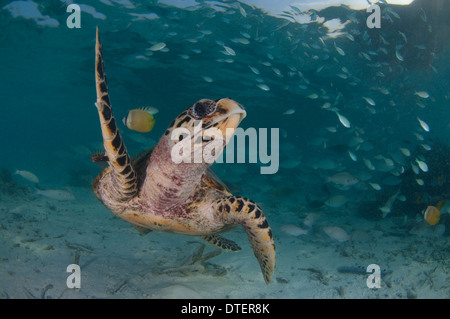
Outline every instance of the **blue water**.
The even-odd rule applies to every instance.
[[[36,263],[45,264],[46,256],[32,257],[21,268],[29,284],[15,281],[14,269],[20,254],[43,249],[29,246],[26,239],[33,231],[45,247],[57,245],[59,233],[66,233],[65,242],[71,241],[71,232],[82,232],[93,246],[100,245],[101,221],[106,219],[118,238],[126,237],[141,243],[146,240],[110,214],[95,198],[90,184],[103,168],[89,158],[103,147],[95,102],[94,65],[95,27],[100,31],[112,105],[129,152],[133,155],[154,146],[174,118],[199,99],[229,97],[243,105],[248,113],[241,128],[279,128],[279,170],[274,174],[262,175],[259,168],[265,163],[214,164],[213,169],[235,193],[251,198],[260,204],[272,227],[279,255],[272,285],[267,288],[258,273],[248,285],[255,285],[255,292],[231,297],[306,298],[374,297],[381,298],[450,298],[449,287],[440,283],[448,281],[449,252],[450,148],[450,44],[449,12],[443,0],[417,0],[406,6],[381,4],[381,28],[369,29],[365,22],[370,13],[341,6],[309,11],[311,22],[300,23],[299,9],[287,6],[275,13],[238,1],[151,2],[103,0],[81,2],[81,28],[67,28],[67,1],[2,1],[0,6],[1,108],[0,126],[1,146],[0,214],[2,245],[0,297],[5,298],[49,297],[70,297],[62,293],[66,275],[63,270],[52,282],[53,288],[41,294],[48,277],[38,275]],[[392,257],[378,257],[394,276],[401,271],[419,281],[406,285],[404,277],[395,277],[384,291],[371,295],[370,289],[361,287],[368,295],[343,293],[308,277],[308,259],[314,251],[332,245],[342,260],[337,266],[366,266],[372,262],[357,253],[348,258],[344,252],[367,239],[378,240],[383,250],[392,249]],[[146,134],[129,131],[119,120],[131,109],[150,105],[159,109],[154,129]],[[130,292],[126,296],[100,288],[71,298],[169,297],[157,291],[144,295]],[[294,236],[283,230],[283,224],[309,229],[302,221],[311,212],[322,215],[306,235]],[[35,195],[36,189],[70,191],[77,201],[62,201]],[[441,205],[441,217],[437,225],[429,226],[420,213],[429,205]],[[340,242],[327,236],[322,228],[334,225],[347,231],[351,240]],[[346,187],[326,181],[339,172],[345,172],[358,180]],[[398,190],[399,196],[384,219],[380,209]],[[66,243],[60,250],[65,266],[72,259],[74,251]],[[39,177],[38,185],[16,174],[15,170],[26,170]],[[325,24],[338,18],[341,25],[338,36],[332,34]],[[95,222],[79,224],[87,210],[96,211]],[[346,203],[328,206],[327,201],[335,195],[343,196]],[[325,258],[314,260],[314,267],[320,268],[335,262]],[[167,45],[164,50],[150,51],[149,47],[162,41]],[[64,224],[47,224],[56,215],[65,217]],[[102,253],[107,256],[120,249],[109,244]],[[242,246],[247,246],[245,234],[236,232]],[[434,281],[427,282],[425,275],[435,268]],[[339,120],[337,112],[351,122],[348,128]],[[417,161],[426,163],[429,171],[420,170]],[[190,238],[181,237],[176,244],[181,247]],[[300,253],[302,245],[309,245],[310,253]],[[24,236],[15,239],[16,226]],[[251,250],[245,262],[254,262]],[[294,261],[288,259],[297,253],[301,255]],[[308,295],[307,286],[317,291]],[[239,271],[231,266],[227,274]],[[425,129],[418,119],[426,123],[430,129]],[[145,257],[139,256],[139,261],[145,265]],[[190,287],[199,293],[194,281]],[[227,295],[218,294],[211,297],[223,298]],[[163,253],[156,244],[151,248]],[[134,258],[125,253],[122,259]],[[35,217],[40,223],[29,223]],[[223,253],[220,261],[228,261]],[[277,294],[280,284],[284,292]]]

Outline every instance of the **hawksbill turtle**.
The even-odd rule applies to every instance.
[[[180,141],[171,139],[172,131],[178,128],[187,129],[191,134],[191,146],[193,151],[195,146],[205,148],[212,142],[194,135],[194,121],[201,120],[203,130],[212,127],[219,129],[224,137],[227,128],[236,129],[246,113],[242,106],[230,98],[223,98],[216,100],[202,99],[189,107],[173,120],[155,147],[143,152],[131,160],[118,128],[111,106],[106,79],[102,49],[97,28],[95,52],[95,73],[97,100],[95,104],[99,115],[105,153],[96,159],[110,164],[98,175],[93,184],[93,190],[96,196],[113,214],[130,223],[142,233],[158,231],[198,236],[213,245],[229,251],[237,251],[241,249],[236,243],[219,235],[240,225],[244,228],[260,266],[265,282],[269,285],[275,266],[275,247],[271,229],[260,207],[254,202],[244,197],[234,196],[210,169],[211,163],[202,162],[198,163],[176,163],[171,156],[171,148]],[[229,141],[225,140],[223,147]]]

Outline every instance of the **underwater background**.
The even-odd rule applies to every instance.
[[[101,0],[97,1],[0,1],[1,112],[0,121],[1,156],[0,171],[0,298],[450,298],[450,12],[446,0],[416,0],[404,6],[380,0],[380,28],[367,27],[369,1],[360,1],[355,8],[337,1],[280,1],[275,7],[271,1],[166,1]],[[144,237],[111,213],[93,196],[92,182],[104,167],[91,161],[91,155],[103,150],[97,111],[95,107],[94,52],[96,26],[100,32],[112,106],[129,154],[134,155],[155,145],[172,120],[186,108],[202,98],[216,99],[228,96],[243,105],[248,113],[241,128],[279,128],[279,170],[274,174],[261,174],[260,169],[268,163],[215,163],[212,168],[234,193],[255,200],[262,208],[272,229],[277,249],[277,266],[271,284],[266,287],[244,232],[240,228],[224,235],[240,243],[243,251],[191,261],[197,250],[214,251],[195,237],[152,232]],[[153,129],[148,134],[131,131],[120,122],[129,110],[148,105],[158,109]],[[77,260],[83,276],[80,290],[66,287],[66,267]],[[365,267],[376,263],[382,270],[381,288],[367,288]],[[81,8],[80,28],[69,28],[67,7],[74,2]],[[258,145],[247,145],[246,154],[258,153]]]

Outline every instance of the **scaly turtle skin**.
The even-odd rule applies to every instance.
[[[171,124],[154,148],[140,154],[131,160],[122,139],[111,107],[104,68],[102,50],[97,29],[96,48],[96,82],[97,100],[96,105],[100,119],[105,153],[102,158],[108,161],[109,166],[101,172],[94,182],[93,189],[96,196],[114,214],[130,223],[143,233],[153,230],[196,236],[200,236],[209,243],[226,250],[237,251],[241,248],[235,243],[217,234],[231,230],[238,225],[242,225],[247,234],[255,255],[260,265],[266,283],[270,284],[270,279],[275,267],[275,248],[271,230],[266,219],[258,205],[246,198],[233,196],[225,186],[209,169],[210,163],[194,161],[187,163],[182,162],[178,164],[171,158],[171,150],[182,138],[171,140],[172,132],[176,129],[183,129],[191,139],[183,141],[189,143],[192,151],[196,145],[203,150],[213,141],[205,139],[194,130],[194,120],[201,120],[203,130],[214,127],[226,136],[226,129],[236,129],[246,113],[240,104],[228,98],[213,100],[200,100],[179,115]],[[223,148],[229,140],[224,139]]]

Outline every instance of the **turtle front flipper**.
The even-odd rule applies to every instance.
[[[269,284],[272,275],[275,268],[275,246],[271,230],[266,218],[256,203],[248,199],[241,197],[230,196],[218,201],[215,208],[217,212],[217,218],[222,219],[225,224],[238,224],[242,225],[247,234],[255,255],[260,265],[266,284]]]
[[[102,48],[99,38],[98,28],[97,27],[95,53],[95,73],[97,100],[95,104],[99,114],[103,139],[103,143],[105,150],[105,155],[111,168],[114,182],[113,186],[117,193],[115,196],[117,201],[127,201],[134,197],[137,193],[137,179],[136,174],[132,167],[130,158],[119,131],[113,113],[109,97],[103,59]]]

